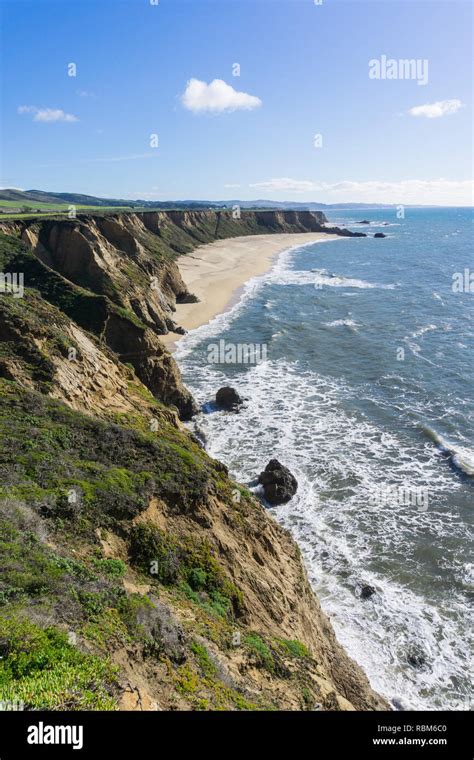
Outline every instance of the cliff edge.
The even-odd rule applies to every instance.
[[[9,223],[0,234],[0,267],[3,289],[0,295],[0,473],[0,700],[22,700],[27,709],[291,709],[362,710],[389,709],[386,701],[373,692],[362,670],[343,651],[308,582],[297,545],[246,489],[230,480],[224,465],[210,458],[179,421],[192,413],[194,403],[173,360],[160,343],[159,335],[168,330],[175,300],[187,297],[174,258],[210,236],[235,234],[232,220],[204,212],[152,212],[71,220]],[[252,211],[237,234],[291,230],[325,223],[319,217],[275,212],[264,218]],[[21,273],[25,279],[22,297],[12,285]]]

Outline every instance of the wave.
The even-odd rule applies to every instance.
[[[428,438],[430,438],[455,467],[466,475],[470,477],[474,476],[474,450],[450,442],[430,427],[422,426],[422,430]]]
[[[433,299],[440,301],[441,305],[444,306],[445,306],[445,304],[440,294],[435,291],[433,291],[432,294]]]
[[[450,678],[455,678],[463,695],[465,665],[463,595],[452,594],[446,614],[439,602],[443,581],[433,576],[431,599],[416,579],[424,576],[418,565],[419,541],[429,537],[449,557],[444,543],[465,540],[465,526],[437,510],[435,500],[425,512],[391,497],[374,502],[373,495],[383,492],[388,483],[404,488],[408,482],[417,488],[428,489],[440,502],[461,486],[447,469],[439,468],[437,454],[421,451],[416,439],[382,429],[359,413],[347,411],[341,401],[361,394],[340,380],[302,369],[300,363],[282,359],[269,361],[232,376],[232,383],[246,399],[245,412],[239,415],[203,414],[196,421],[207,440],[209,454],[228,464],[233,477],[251,487],[253,479],[271,457],[276,457],[289,467],[299,482],[298,492],[290,504],[273,509],[276,519],[292,532],[305,557],[311,581],[334,625],[339,640],[368,674],[374,688],[405,709],[439,709],[461,698],[445,687]],[[201,403],[212,398],[216,388],[230,381],[224,370],[195,363],[192,356],[182,366],[184,377]],[[360,586],[367,583],[377,588],[377,595],[365,602],[360,599]],[[420,669],[409,663],[424,661]]]
[[[292,271],[289,267],[294,255],[300,250],[311,246],[333,241],[319,240],[292,246],[280,253],[272,269],[265,274],[251,278],[244,284],[242,293],[238,301],[228,310],[218,315],[205,324],[191,331],[177,343],[174,357],[178,362],[182,360],[206,337],[215,335],[230,326],[233,321],[237,318],[249,300],[256,296],[261,289],[268,283],[280,283],[287,273]],[[271,301],[264,305],[269,311],[274,307]],[[291,284],[290,280],[283,279],[283,284]],[[336,240],[344,240],[351,239],[341,237]]]
[[[365,300],[359,288],[395,288],[375,282],[385,279],[384,269],[370,269],[374,282],[353,279],[325,269],[298,271],[293,257],[299,246],[282,254],[272,272],[247,284],[243,300],[231,311],[182,339],[178,357],[184,378],[201,404],[211,400],[220,385],[232,384],[247,401],[241,415],[202,414],[194,421],[210,455],[227,463],[233,477],[252,488],[252,481],[269,459],[275,456],[290,468],[299,482],[299,491],[290,503],[270,510],[293,535],[304,554],[310,580],[344,648],[361,664],[375,689],[389,698],[397,709],[464,709],[469,691],[466,646],[468,623],[467,605],[472,569],[466,563],[470,538],[463,510],[468,507],[470,483],[450,467],[440,466],[440,452],[428,443],[420,446],[419,420],[446,418],[451,421],[465,418],[465,406],[459,413],[456,387],[438,401],[425,393],[413,374],[405,377],[399,364],[377,381],[354,385],[330,374],[319,374],[324,362],[314,367],[304,352],[288,352],[295,360],[273,358],[257,366],[228,368],[204,363],[201,352],[191,350],[208,337],[230,327],[230,335],[240,335],[241,323],[230,325],[249,298],[253,298],[265,284],[296,285],[282,300],[271,290],[256,298],[250,317],[270,330],[273,337],[286,335],[279,348],[285,351],[285,340],[299,341],[291,320],[284,320],[288,300],[298,297],[316,300],[327,330],[356,329],[351,316],[368,325],[367,317],[342,308],[343,319],[332,320],[323,300],[296,290],[299,285],[338,287],[337,295]],[[421,354],[425,333],[436,328],[439,341],[443,336],[443,324],[433,313],[437,326],[422,317],[402,321],[407,344],[417,357],[434,364]],[[474,468],[471,452],[431,431],[431,438],[457,468]],[[407,489],[430,494],[427,511],[400,500],[400,493]],[[373,585],[377,594],[363,601],[359,592],[363,584]],[[333,269],[345,270],[352,262],[336,264],[331,257]],[[371,414],[376,405],[382,413]]]
[[[428,332],[438,329],[437,325],[431,324],[422,327],[416,330],[412,333],[412,337],[415,338],[421,337],[423,335]]]
[[[407,343],[408,347],[412,353],[415,357],[424,361],[434,367],[439,367],[440,366],[427,357],[421,354],[422,349],[421,346],[416,343],[412,340],[412,336],[404,336],[403,341]],[[413,337],[417,334],[419,338],[423,333],[414,333]]]
[[[348,277],[334,273],[327,273],[326,269],[300,270],[294,270],[286,269],[275,272],[272,282],[276,284],[289,285],[298,285],[309,284],[313,285],[317,288],[328,287],[340,287],[366,289],[395,289],[395,284],[386,284],[372,283],[364,280]]]
[[[365,229],[369,228],[380,227],[393,227],[400,226],[400,223],[396,223],[383,221],[370,221],[369,224],[362,224],[353,220],[348,222],[342,222],[337,226],[343,226],[349,228]],[[337,222],[333,223],[337,225]]]
[[[339,319],[331,322],[326,322],[322,324],[328,327],[335,327],[344,326],[349,328],[353,328],[356,332],[358,327],[361,327],[358,323],[351,319]]]

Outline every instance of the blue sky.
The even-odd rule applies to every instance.
[[[324,202],[469,203],[472,168],[472,4],[456,0],[396,0],[324,0],[320,6],[312,0],[160,0],[156,6],[148,0],[3,0],[2,186],[88,193],[107,197],[173,199],[264,198]],[[428,62],[427,85],[396,70],[396,78],[369,79],[369,62],[384,56],[397,62],[405,58]],[[182,101],[190,79],[202,83],[188,89],[188,97]],[[70,62],[76,64],[76,77],[67,76]],[[158,134],[158,148],[149,145],[152,134]],[[240,64],[240,76],[232,76],[234,63]],[[315,147],[315,135],[322,135],[322,147]]]

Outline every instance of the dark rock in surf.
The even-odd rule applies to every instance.
[[[362,586],[360,594],[361,599],[367,599],[371,597],[372,595],[376,593],[376,589],[372,586],[368,584]]]
[[[426,655],[419,647],[413,646],[407,653],[407,660],[410,665],[415,668],[418,669],[422,668],[426,663]]]
[[[226,386],[219,389],[216,394],[216,403],[218,407],[230,411],[238,411],[243,404],[243,400],[234,388]]]
[[[358,224],[370,224],[370,221],[368,220],[362,220],[358,222],[356,223]]]
[[[289,470],[276,459],[272,459],[268,464],[263,472],[260,473],[258,481],[263,486],[265,499],[273,505],[277,505],[287,503],[295,494],[298,488],[298,484],[296,479]]]
[[[379,232],[379,233],[374,234],[374,238],[383,238],[387,237],[387,235],[383,233]]]

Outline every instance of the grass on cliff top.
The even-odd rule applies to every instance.
[[[69,219],[70,205],[74,205],[76,212],[89,212],[99,216],[120,212],[131,212],[145,209],[138,209],[128,206],[101,206],[101,207],[79,204],[59,203],[46,203],[26,201],[22,202],[0,200],[0,224],[2,220],[29,219],[41,220],[44,219],[56,219],[60,218]]]

